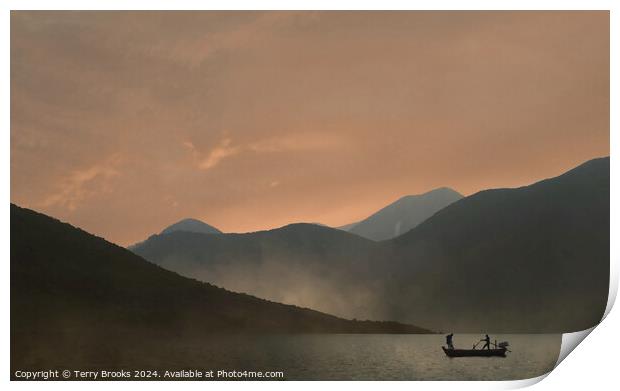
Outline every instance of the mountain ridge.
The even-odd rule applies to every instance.
[[[442,209],[410,231],[393,239],[378,242],[354,236],[336,236],[333,231],[319,226],[301,233],[294,233],[301,226],[289,225],[288,231],[268,231],[234,240],[224,235],[191,239],[185,234],[150,241],[136,251],[151,261],[204,281],[217,281],[220,285],[289,303],[301,304],[346,317],[366,317],[372,319],[392,319],[413,323],[414,319],[434,329],[479,332],[492,328],[504,332],[566,332],[591,327],[599,320],[606,303],[609,259],[609,158],[601,158],[583,164],[561,175],[518,188],[485,190],[459,200]],[[568,299],[581,304],[569,313],[561,312]],[[586,275],[582,284],[575,276]],[[490,308],[492,316],[486,320]]]

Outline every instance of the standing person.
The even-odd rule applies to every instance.
[[[446,336],[446,343],[449,349],[454,349],[453,342],[453,333],[452,333]]]
[[[485,344],[482,349],[488,348],[486,349],[490,350],[490,338],[488,334],[487,335],[486,333],[485,338],[481,339],[481,341],[485,341]]]

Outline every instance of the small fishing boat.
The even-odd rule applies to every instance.
[[[507,349],[504,347],[500,348],[488,349],[448,349],[442,345],[443,352],[449,357],[506,357],[506,353]]]

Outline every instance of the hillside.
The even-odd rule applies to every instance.
[[[129,251],[57,220],[11,204],[11,362],[14,367],[26,368],[43,364],[44,368],[52,368],[59,356],[95,355],[103,349],[112,354],[123,355],[123,342],[139,339],[196,338],[221,333],[413,333],[427,331],[416,327],[390,322],[349,321],[312,310],[271,302],[244,294],[233,293],[209,284],[185,278],[147,262]]]

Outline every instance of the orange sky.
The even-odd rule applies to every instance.
[[[403,195],[420,193],[445,185],[467,195],[486,188],[522,185],[558,174],[586,160],[609,154],[609,16],[607,12],[327,12],[278,13],[204,12],[12,12],[11,21],[11,202],[49,214],[123,246],[138,241],[184,217],[196,217],[225,231],[251,231],[302,221],[340,225],[361,219]]]

